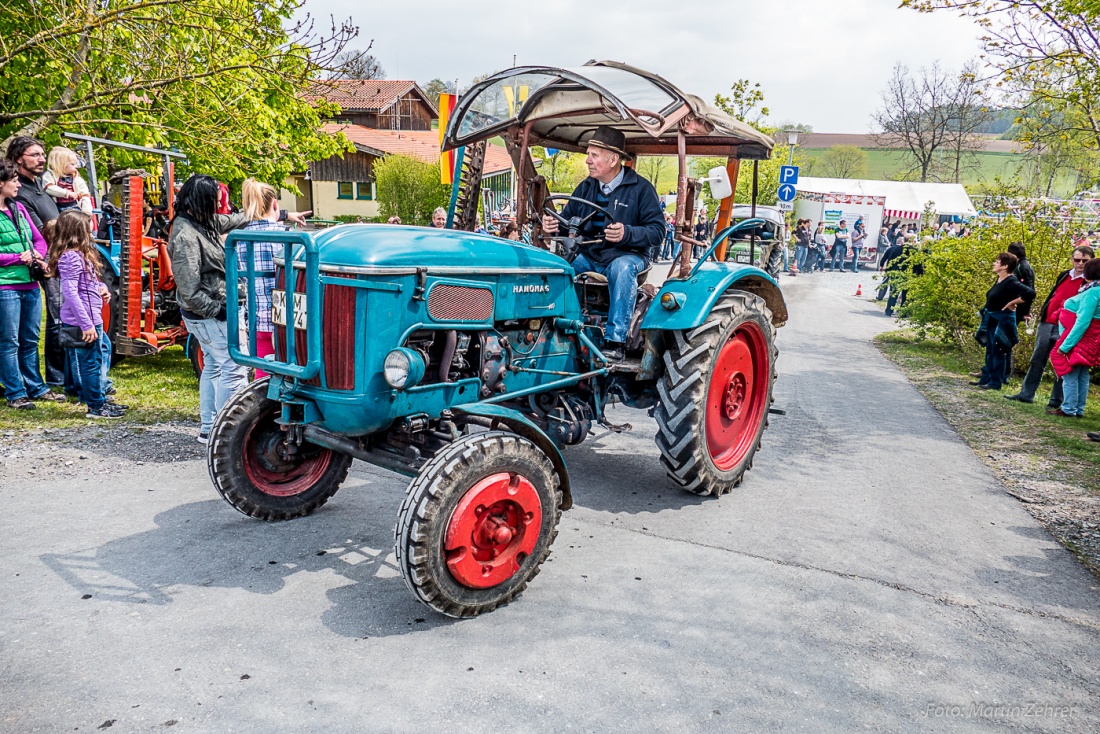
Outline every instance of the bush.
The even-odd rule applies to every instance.
[[[393,215],[399,216],[404,224],[426,225],[430,223],[431,214],[438,206],[446,208],[449,203],[451,187],[440,182],[440,164],[428,164],[410,157],[399,155],[388,155],[374,164],[374,171],[382,221]]]
[[[1036,208],[1017,213],[998,221],[980,224],[971,236],[964,238],[948,237],[925,244],[909,256],[908,266],[914,269],[903,274],[900,288],[907,291],[907,300],[899,312],[914,324],[920,334],[955,342],[966,350],[978,348],[973,336],[980,322],[979,310],[983,307],[987,290],[996,282],[991,270],[994,258],[1016,240],[1025,244],[1029,261],[1036,272],[1036,301],[1031,309],[1037,318],[1043,302],[1053,287],[1058,273],[1070,267],[1073,246],[1068,237],[1047,217],[1044,209]],[[1035,340],[1021,325],[1018,354],[1030,354]]]

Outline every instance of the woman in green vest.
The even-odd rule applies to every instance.
[[[26,210],[14,198],[21,185],[16,167],[8,160],[0,160],[0,377],[8,407],[18,409],[34,409],[34,400],[64,401],[64,397],[49,390],[44,383],[40,372],[38,346],[42,314],[42,299],[36,276],[45,268],[46,242],[32,222]]]

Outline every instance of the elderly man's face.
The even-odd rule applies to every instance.
[[[609,183],[618,173],[621,159],[619,155],[603,148],[596,146],[588,146],[586,162],[590,176],[604,183]]]
[[[433,226],[439,228],[443,228],[446,223],[446,214],[442,212],[434,212],[432,220]]]
[[[1092,259],[1088,254],[1075,250],[1072,255],[1073,268],[1076,274],[1082,274],[1086,263]]]
[[[32,145],[24,151],[23,155],[16,161],[18,168],[23,175],[30,176],[36,176],[40,175],[44,172],[46,164],[46,156],[43,147],[39,145]]]

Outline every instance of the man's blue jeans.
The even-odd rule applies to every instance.
[[[860,252],[862,248],[858,247],[852,247],[852,257],[850,265],[853,272],[858,272],[858,267],[859,265],[858,260]]]
[[[42,301],[39,287],[26,290],[0,289],[0,380],[4,387],[4,396],[9,402],[27,397],[38,398],[48,391],[40,373],[38,348],[42,318]]]
[[[201,424],[200,433],[209,434],[218,411],[235,391],[247,383],[248,377],[247,368],[232,361],[228,352],[227,323],[216,319],[191,320],[185,317],[184,321],[190,334],[196,338],[203,351],[204,367],[199,380],[200,419]]]
[[[1064,400],[1061,406],[1063,412],[1072,415],[1083,416],[1088,396],[1090,381],[1090,372],[1088,366],[1076,366],[1062,379],[1064,394]]]
[[[102,327],[97,326],[97,341],[92,346],[81,349],[67,349],[67,363],[74,367],[79,379],[80,399],[92,410],[99,410],[106,401],[105,389],[102,379],[103,352],[101,348],[101,340],[103,336]]]
[[[831,258],[829,264],[829,268],[830,272],[837,270],[843,270],[847,249],[847,245],[833,245],[831,252]]]
[[[807,265],[808,255],[811,249],[807,246],[801,245],[797,245],[795,251],[795,260],[797,268],[800,272],[805,272]]]
[[[637,294],[637,275],[648,266],[644,257],[633,255],[624,255],[616,258],[608,263],[595,263],[589,260],[582,254],[577,256],[572,264],[576,273],[593,272],[602,274],[608,277],[611,302],[606,334],[606,340],[625,344]]]

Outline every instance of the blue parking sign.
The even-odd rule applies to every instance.
[[[798,183],[799,173],[799,167],[795,166],[782,166],[780,170],[779,181],[780,184],[789,184],[794,185]]]
[[[793,185],[787,184],[783,184],[778,187],[777,195],[780,202],[791,202],[796,198],[797,190]]]

